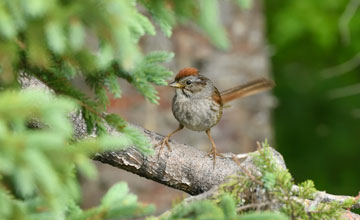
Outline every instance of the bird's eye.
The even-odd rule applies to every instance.
[[[191,80],[187,80],[186,83],[188,85],[190,85],[192,83]]]

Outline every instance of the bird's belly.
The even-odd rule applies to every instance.
[[[183,125],[189,129],[197,131],[204,131],[212,127],[217,124],[221,117],[222,113],[222,107],[213,101],[209,99],[197,99],[193,100],[193,99],[188,100],[185,99],[181,100],[173,100],[172,110],[175,117],[179,122],[179,123]]]

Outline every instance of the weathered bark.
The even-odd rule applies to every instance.
[[[145,156],[135,148],[131,147],[123,151],[115,152],[110,152],[96,155],[94,159],[120,168],[171,187],[188,193],[192,195],[197,195],[207,191],[213,187],[221,183],[229,176],[238,172],[243,172],[243,168],[238,165],[232,158],[236,155],[230,153],[224,154],[225,158],[217,157],[215,167],[213,164],[213,160],[204,152],[192,147],[172,141],[170,141],[171,153],[166,148],[159,156],[157,149],[155,154],[151,156]],[[138,127],[145,135],[149,137],[153,146],[165,137],[151,131]],[[285,168],[285,165],[280,154],[275,151],[273,152],[278,155],[277,160],[280,165]],[[250,159],[242,162],[242,166],[248,168],[253,165]],[[112,128],[109,134],[118,134]]]

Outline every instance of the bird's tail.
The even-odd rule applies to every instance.
[[[275,84],[274,83],[273,81],[266,79],[262,78],[250,82],[246,84],[234,87],[227,90],[221,92],[221,95],[223,103],[226,103],[236,99],[252,95],[260,92],[266,90],[273,88]]]

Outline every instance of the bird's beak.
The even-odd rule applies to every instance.
[[[169,83],[168,86],[174,88],[183,88],[183,85],[179,83],[174,81],[174,82]]]

